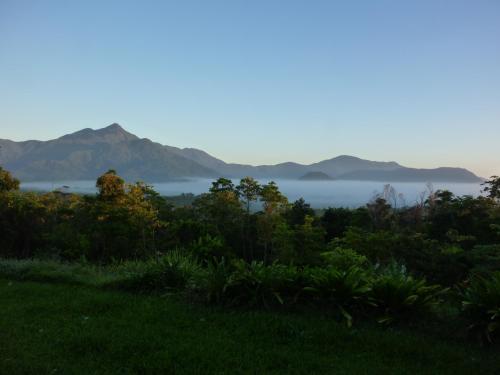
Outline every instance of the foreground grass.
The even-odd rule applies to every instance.
[[[453,342],[445,342],[436,337],[400,330],[386,330],[369,325],[351,329],[324,317],[264,312],[229,311],[188,304],[171,297],[143,296],[76,285],[62,285],[0,280],[0,374],[127,374],[131,373],[214,374],[234,374],[238,373],[261,374],[452,374],[500,374],[500,362],[495,351]]]

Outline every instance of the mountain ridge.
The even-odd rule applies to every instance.
[[[321,172],[335,179],[369,180],[390,182],[397,181],[446,182],[478,182],[482,179],[466,169],[443,167],[431,169],[408,168],[394,161],[387,162],[371,161],[348,155],[341,155],[307,165],[293,162],[287,162],[271,165],[250,165],[226,162],[196,148],[180,148],[158,143],[146,138],[140,138],[124,129],[117,123],[98,129],[87,128],[47,141],[30,140],[17,142],[0,138],[0,163],[23,181],[42,181],[94,179],[108,169],[114,168],[125,178],[131,180],[141,179],[150,182],[160,182],[193,177],[214,178],[222,176],[232,178],[251,176],[257,178],[277,178],[298,179],[310,172]]]

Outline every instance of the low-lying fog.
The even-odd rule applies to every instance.
[[[364,205],[373,198],[375,194],[380,193],[384,190],[384,184],[380,182],[362,181],[304,181],[275,179],[275,181],[283,193],[292,201],[302,197],[315,208],[322,208],[332,206],[343,206],[354,207]],[[207,179],[192,179],[194,180],[170,182],[153,183],[154,188],[162,195],[171,196],[186,193],[200,194],[208,191],[213,180]],[[44,191],[51,191],[66,186],[65,190],[70,192],[92,194],[96,192],[95,181],[59,181],[55,182],[28,182],[20,184],[23,190]],[[411,205],[418,199],[421,193],[429,189],[425,183],[397,183],[390,183],[397,193],[402,195],[406,204]],[[480,192],[481,188],[480,184],[460,183],[436,183],[432,185],[433,190],[447,189],[458,195],[470,195],[477,196]],[[263,179],[260,183],[268,183]]]

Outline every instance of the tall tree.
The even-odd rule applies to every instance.
[[[96,182],[96,186],[99,191],[98,195],[100,199],[107,200],[114,200],[120,197],[123,197],[125,193],[125,183],[123,179],[119,176],[117,174],[115,170],[110,169],[104,174],[99,177]]]
[[[258,217],[258,223],[259,242],[263,245],[264,251],[264,260],[267,260],[273,251],[273,246],[274,232],[279,224],[284,221],[282,215],[288,207],[288,199],[279,190],[277,185],[273,180],[267,184],[263,186],[260,192],[260,198],[263,203],[263,214]]]
[[[246,209],[245,227],[244,234],[245,238],[244,243],[244,247],[243,251],[245,256],[248,257],[253,258],[254,256],[253,252],[254,248],[250,236],[251,225],[252,221],[251,220],[252,218],[250,214],[251,203],[257,200],[261,191],[261,187],[258,181],[251,177],[246,177],[241,179],[239,184],[236,189]]]
[[[1,167],[0,168],[0,192],[7,191],[16,190],[20,189],[19,188],[20,183],[18,179],[14,178],[9,171],[5,170]]]
[[[251,177],[246,177],[241,179],[239,184],[236,188],[239,194],[242,199],[247,211],[247,216],[250,212],[250,207],[252,202],[257,200],[261,191],[261,187],[258,181]]]

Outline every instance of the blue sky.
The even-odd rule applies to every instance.
[[[293,161],[307,163],[345,154],[376,160],[395,160],[405,165],[417,167],[464,166],[483,176],[500,173],[500,0],[402,1],[284,1],[50,1],[0,0],[0,138],[19,140],[52,138],[87,127],[98,128],[117,122],[133,133],[169,145],[200,148],[226,161],[257,164]]]

